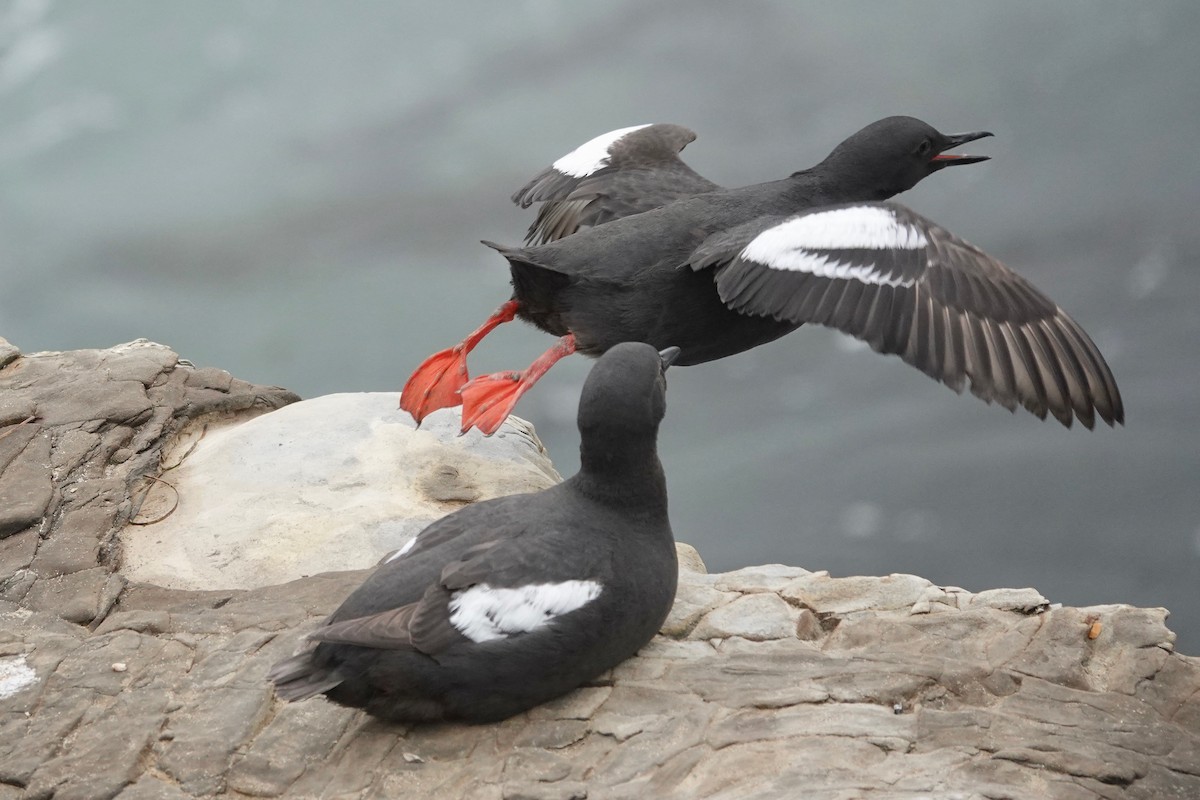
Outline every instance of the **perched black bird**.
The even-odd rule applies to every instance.
[[[578,414],[581,468],[565,482],[535,494],[512,495],[470,505],[432,524],[372,574],[310,638],[317,646],[275,665],[269,675],[282,699],[296,700],[322,693],[339,704],[362,708],[378,718],[406,721],[453,719],[482,722],[502,719],[569,691],[634,654],[656,634],[673,602],[677,578],[675,545],[668,519],[665,479],[656,451],[657,430],[665,410],[665,369],[679,353],[674,347],[660,353],[645,343],[624,343],[610,349],[593,368],[583,388]]]
[[[937,380],[1013,410],[1019,403],[1042,419],[1049,413],[1069,427],[1074,416],[1090,429],[1098,415],[1110,425],[1123,421],[1123,403],[1109,368],[1088,335],[1051,300],[999,262],[912,211],[883,201],[948,165],[977,163],[986,157],[948,154],[946,149],[990,135],[986,132],[946,135],[911,117],[891,117],[872,124],[843,141],[822,163],[781,180],[735,189],[718,189],[681,166],[675,154],[691,135],[674,126],[651,126],[602,136],[556,162],[515,195],[518,202],[545,202],[528,238],[553,240],[517,249],[488,243],[508,259],[515,294],[487,322],[459,345],[429,357],[406,383],[400,405],[417,419],[438,408],[463,403],[463,426],[494,433],[520,397],[558,359],[577,350],[595,356],[626,339],[680,347],[682,366],[718,359],[769,342],[809,322],[834,327],[869,343],[877,352],[895,354]],[[561,339],[525,371],[489,374],[468,382],[465,355],[493,328],[518,316]],[[656,162],[668,178],[653,191]]]

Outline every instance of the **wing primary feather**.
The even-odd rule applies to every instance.
[[[907,347],[905,360],[936,379],[940,379],[939,370],[935,367],[936,345],[934,341],[934,327],[932,303],[927,290],[922,287],[916,292],[916,306],[913,321],[913,326]]]
[[[1096,410],[1108,425],[1124,422],[1124,414],[1123,403],[1113,377],[1105,361],[1088,335],[1068,316],[1060,310],[1054,320],[1067,339],[1075,343],[1074,349],[1085,369],[1091,394]]]
[[[960,324],[961,313],[944,305],[940,308],[942,319],[942,328],[944,332],[943,349],[943,368],[942,381],[957,393],[961,393],[965,384],[965,369],[966,357],[963,330]],[[939,310],[935,307],[935,313]]]
[[[1037,324],[1044,343],[1053,353],[1056,361],[1061,368],[1069,399],[1076,416],[1085,427],[1090,430],[1094,428],[1095,416],[1092,404],[1088,397],[1086,373],[1069,344],[1063,341],[1052,320],[1040,320]]]
[[[831,325],[831,319],[839,301],[845,292],[848,281],[837,279],[830,280],[812,314],[806,321],[827,326]]]
[[[964,312],[960,318],[965,345],[966,359],[965,369],[970,380],[972,393],[986,402],[993,402],[995,391],[995,380],[992,373],[988,342],[979,320],[973,313]]]
[[[885,332],[883,346],[879,352],[901,355],[906,352],[912,334],[913,320],[919,295],[919,286],[910,287],[895,287],[889,316],[880,320]]]
[[[809,282],[807,290],[802,293],[798,306],[796,307],[794,321],[815,321],[815,312],[824,297],[831,288],[833,281],[826,278],[815,278]]]
[[[873,298],[866,310],[865,316],[858,328],[858,335],[869,343],[873,349],[879,352],[884,352],[885,341],[892,321],[891,318],[895,288],[889,285],[873,286]]]
[[[1041,419],[1045,419],[1048,411],[1045,399],[1045,390],[1041,383],[1039,372],[1027,342],[1015,331],[1010,323],[1000,323],[998,326],[1007,344],[1012,357],[1018,397],[1026,408]]]
[[[1053,348],[1044,338],[1038,320],[1019,326],[1018,334],[1023,336],[1029,345],[1041,374],[1042,383],[1045,388],[1049,410],[1064,427],[1071,427],[1074,417],[1070,397],[1070,391],[1063,373],[1063,366],[1057,358]]]
[[[414,646],[409,626],[418,604],[414,603],[368,616],[341,621],[319,628],[309,635],[309,639],[316,641],[352,645],[382,649],[401,649]]]
[[[840,298],[829,319],[829,325],[844,332],[852,334],[856,332],[852,322],[860,309],[860,305],[867,305],[862,301],[865,285],[859,280],[848,280]]]
[[[998,323],[983,319],[980,326],[986,340],[990,360],[993,366],[992,373],[994,380],[994,396],[997,402],[1010,411],[1015,411],[1017,404],[1017,381],[1013,355],[1009,350],[1007,342]]]

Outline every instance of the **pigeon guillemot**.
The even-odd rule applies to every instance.
[[[634,654],[656,634],[673,602],[677,578],[675,545],[668,519],[665,478],[656,451],[657,431],[665,410],[665,370],[680,351],[672,347],[660,353],[643,343],[623,343],[608,350],[588,375],[578,407],[581,470],[565,482],[535,494],[513,495],[472,504],[432,524],[383,564],[309,637],[317,646],[276,664],[269,674],[283,700],[296,700],[323,693],[330,699],[385,719],[401,721],[452,719],[481,722],[500,720],[569,691]]]
[[[949,148],[990,135],[986,132],[946,135],[911,117],[888,117],[845,139],[822,163],[781,180],[735,189],[715,189],[691,179],[620,202],[622,177],[611,163],[638,161],[638,186],[654,184],[651,152],[677,176],[676,153],[688,136],[649,136],[658,125],[601,136],[556,162],[516,195],[517,202],[545,200],[543,225],[534,224],[529,239],[555,239],[533,247],[511,248],[485,242],[509,260],[514,296],[461,344],[429,357],[405,384],[400,405],[418,420],[434,409],[463,403],[463,429],[496,430],[521,395],[560,358],[576,351],[595,356],[625,339],[681,347],[680,365],[696,364],[742,352],[812,323],[834,327],[869,343],[878,353],[895,354],[940,382],[1013,410],[1020,404],[1042,419],[1049,413],[1068,427],[1074,416],[1091,429],[1097,415],[1110,425],[1123,422],[1123,403],[1109,368],[1088,335],[1061,308],[1004,265],[916,213],[884,201],[946,166],[980,162],[987,157],[948,154]],[[503,372],[468,380],[465,355],[493,328],[518,316],[561,339],[523,372]],[[620,153],[631,135],[657,140],[639,150],[639,160]],[[634,213],[609,220],[626,206]],[[644,211],[649,202],[667,203]]]

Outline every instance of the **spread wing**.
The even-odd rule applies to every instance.
[[[541,628],[560,616],[579,609],[599,596],[602,584],[585,569],[582,574],[566,574],[560,553],[548,543],[555,537],[526,534],[500,540],[485,541],[467,549],[443,568],[438,580],[428,587],[419,601],[362,617],[340,621],[318,629],[309,638],[319,641],[385,649],[411,648],[433,656],[455,645],[504,639]]]
[[[542,203],[525,237],[526,244],[539,244],[566,237],[582,227],[593,227],[615,219],[651,210],[681,198],[721,188],[696,173],[677,156],[696,136],[687,128],[671,124],[650,124],[615,130],[595,138],[554,162],[513,195],[512,200],[524,209],[536,202]]]
[[[832,327],[868,342],[877,352],[893,354],[959,392],[968,383],[973,394],[1013,410],[1019,403],[1043,420],[1048,412],[1069,428],[1074,415],[1090,430],[1097,414],[1110,425],[1124,422],[1123,403],[1111,371],[1093,341],[1072,318],[1025,279],[985,253],[903,206],[891,203],[860,203],[822,208],[785,219],[762,220],[709,238],[691,257],[692,269],[712,268],[721,300],[734,311]]]

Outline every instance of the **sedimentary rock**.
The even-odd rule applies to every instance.
[[[635,658],[574,693],[497,725],[388,726],[319,699],[288,705],[276,702],[263,674],[363,578],[363,571],[325,573],[258,588],[174,589],[127,579],[118,568],[116,532],[128,522],[156,518],[140,503],[165,446],[186,428],[288,404],[295,396],[182,364],[167,348],[143,343],[110,350],[9,358],[0,375],[0,489],[23,503],[0,550],[0,800],[19,798],[363,797],[500,798],[1191,798],[1200,796],[1200,660],[1176,654],[1163,609],[1056,607],[1032,589],[971,593],[906,575],[842,578],[774,564],[710,576],[686,546],[677,601],[662,633]]]

